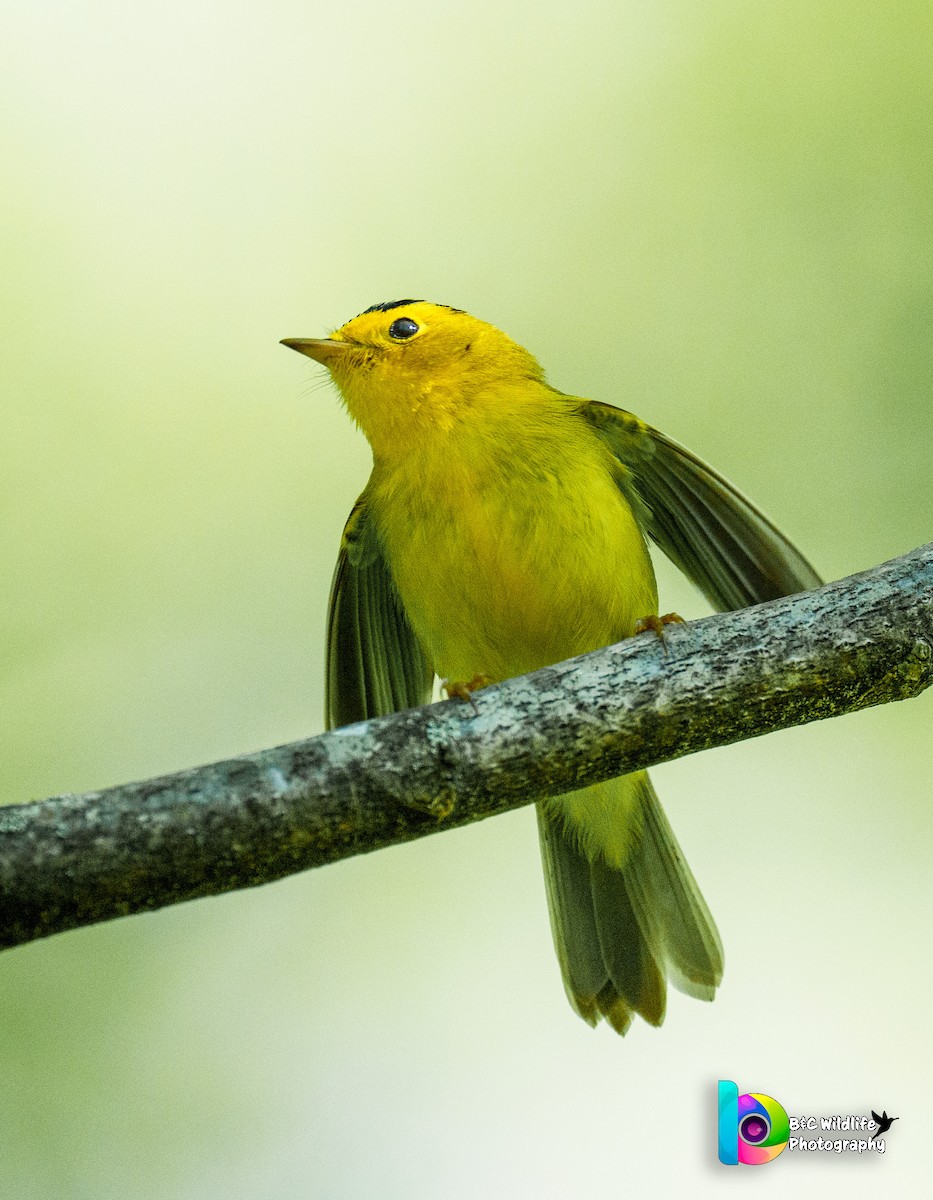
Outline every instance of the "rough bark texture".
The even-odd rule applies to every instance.
[[[192,898],[265,883],[288,874],[477,820],[542,797],[699,751],[804,723],[918,695],[933,682],[933,548],[933,543],[899,559],[809,593],[667,629],[663,642],[648,634],[477,693],[474,705],[454,700],[352,726],[300,742],[167,776],[95,792],[0,808],[0,947]]]

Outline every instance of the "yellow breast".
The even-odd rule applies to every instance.
[[[511,677],[631,635],[636,619],[658,610],[654,576],[642,533],[615,479],[611,456],[583,421],[555,402],[554,411],[537,415],[497,413],[497,419],[459,427],[455,445],[421,446],[421,453],[394,467],[377,464],[371,484],[371,502],[395,580],[412,624],[440,676],[460,681],[483,675],[495,680]]]

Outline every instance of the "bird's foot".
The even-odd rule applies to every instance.
[[[636,620],[634,634],[636,635],[646,632],[654,632],[661,642],[666,654],[667,652],[667,645],[664,635],[664,626],[672,624],[684,624],[684,620],[679,614],[672,612],[660,616],[655,614],[642,617]]]
[[[634,634],[652,631],[658,636],[664,638],[664,626],[671,624],[686,623],[679,614],[671,612],[660,616],[654,614],[636,619]]]
[[[493,683],[492,677],[482,674],[478,674],[468,681],[453,681],[445,679],[441,681],[441,686],[450,699],[458,699],[469,702],[473,708],[474,712],[479,713],[473,697],[473,693]]]

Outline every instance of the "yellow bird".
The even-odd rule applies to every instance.
[[[373,473],[347,521],[333,584],[328,621],[326,711],[329,728],[429,702],[435,673],[459,694],[619,641],[647,626],[659,628],[657,592],[645,535],[655,541],[720,610],[735,609],[820,585],[814,569],[773,525],[725,480],[690,453],[628,412],[560,392],[548,384],[537,360],[498,329],[454,307],[401,299],[375,305],[324,339],[285,339],[284,344],[324,364],[373,450]],[[552,930],[566,990],[574,1010],[594,1026],[602,1016],[622,1034],[636,1013],[657,1026],[666,1012],[666,980],[696,998],[711,1000],[723,974],[722,948],[715,925],[645,772],[641,772],[538,803],[537,811]]]

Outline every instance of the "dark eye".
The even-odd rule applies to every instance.
[[[405,340],[411,337],[419,331],[419,326],[414,320],[409,317],[400,317],[393,321],[388,330],[389,336],[396,340]]]

